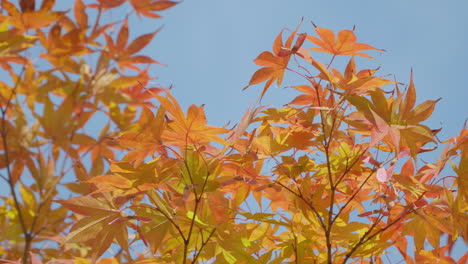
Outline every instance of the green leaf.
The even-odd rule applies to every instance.
[[[192,211],[187,211],[186,214],[188,218],[193,219],[194,219],[195,222],[204,226],[208,226],[207,224],[200,220],[198,216],[196,214],[194,217],[194,212]]]

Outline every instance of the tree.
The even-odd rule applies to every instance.
[[[275,82],[280,87],[285,73],[290,71],[304,83],[293,87],[300,95],[280,109],[257,105],[248,110],[234,128],[209,126],[202,106],[191,105],[185,112],[167,88],[150,87],[149,65],[159,62],[140,54],[158,30],[129,40],[130,28],[127,18],[103,25],[103,17],[125,5],[133,10],[128,15],[159,19],[159,12],[175,5],[173,1],[101,0],[91,4],[76,0],[71,12],[54,11],[54,0],[44,0],[37,10],[34,0],[19,0],[19,8],[10,1],[3,0],[0,18],[0,65],[10,79],[1,81],[0,107],[1,177],[9,188],[0,205],[0,256],[8,263],[203,263],[384,263],[388,248],[395,247],[407,263],[467,263],[468,254],[454,257],[451,253],[456,241],[468,242],[468,131],[465,124],[459,135],[440,142],[437,132],[421,123],[431,116],[438,99],[416,104],[416,91],[412,74],[408,87],[403,91],[399,82],[378,74],[378,69],[358,69],[355,57],[372,58],[365,52],[379,49],[356,41],[354,30],[343,30],[336,33],[316,26],[315,33],[299,33],[299,26],[292,32],[280,32],[271,51],[262,52],[254,61],[261,68],[253,74],[248,86],[264,83],[258,102]],[[425,162],[420,158],[443,144],[443,150],[435,163]],[[332,57],[326,65],[314,58],[317,53],[328,53]],[[342,72],[333,67],[339,56],[348,63]],[[446,169],[448,163],[454,172]]]

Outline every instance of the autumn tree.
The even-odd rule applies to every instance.
[[[185,112],[168,88],[152,87],[148,67],[159,62],[141,53],[159,30],[130,39],[129,15],[151,20],[160,17],[159,12],[177,4],[167,0],[75,0],[71,11],[57,11],[54,0],[43,0],[40,5],[33,0],[12,1],[2,0],[0,20],[0,65],[5,77],[0,82],[0,165],[3,184],[0,208],[0,257],[7,263],[249,263],[382,263],[388,260],[387,254],[393,247],[406,263],[466,263],[468,255],[452,255],[455,242],[468,243],[468,131],[465,125],[459,135],[446,139],[437,138],[438,130],[422,124],[431,115],[438,100],[429,100],[417,105],[412,73],[406,86],[388,76],[382,76],[377,69],[360,69],[354,58],[373,59],[368,53],[382,50],[357,41],[354,30],[333,31],[318,27],[309,32],[282,30],[274,41],[272,50],[261,53],[254,61],[261,68],[254,73],[247,87],[260,88],[258,103],[247,111],[235,127],[209,126],[202,106],[191,105]],[[300,94],[282,107],[266,107],[259,104],[272,85],[281,86],[286,71],[295,75],[301,83],[293,87]],[[132,9],[128,16],[110,23],[107,19],[120,8]],[[423,161],[420,156],[432,152],[441,154],[434,162]],[[325,53],[330,56],[326,64],[314,59]],[[343,71],[337,68],[336,60],[346,61]]]

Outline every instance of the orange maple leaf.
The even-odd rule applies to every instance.
[[[110,57],[117,61],[119,66],[123,71],[127,68],[135,70],[141,72],[139,68],[132,64],[151,64],[153,63],[160,64],[160,63],[147,56],[139,55],[134,55],[147,46],[152,40],[155,35],[159,32],[161,28],[158,29],[154,32],[142,35],[133,40],[129,45],[128,40],[129,32],[127,19],[124,23],[118,34],[116,41],[114,42],[111,37],[107,34],[104,35],[108,46],[109,51],[108,52]]]
[[[133,7],[137,13],[138,16],[142,15],[148,17],[155,18],[159,18],[162,17],[155,13],[155,12],[164,10],[169,8],[179,3],[171,1],[163,0],[130,0],[130,2]]]
[[[249,81],[249,83],[243,90],[247,89],[249,86],[267,81],[261,94],[261,99],[275,80],[278,86],[281,85],[285,71],[288,65],[291,55],[295,54],[300,48],[305,40],[306,34],[304,33],[298,34],[295,44],[292,46],[293,41],[301,24],[292,32],[284,44],[282,39],[283,29],[278,35],[273,45],[273,53],[267,51],[263,52],[254,60],[255,64],[263,67],[256,71]]]
[[[172,120],[168,123],[168,129],[163,132],[163,137],[167,142],[165,143],[182,146],[186,146],[187,144],[206,145],[213,141],[225,145],[225,141],[217,135],[227,133],[228,129],[219,127],[207,126],[207,122],[203,108],[203,106],[198,107],[192,104],[187,111],[187,115],[184,114],[181,107],[172,95],[166,92],[166,97],[154,95],[161,105],[166,111],[168,115]]]
[[[356,43],[357,38],[352,30],[343,30],[339,32],[336,39],[335,35],[332,30],[317,27],[315,30],[319,37],[319,38],[312,36],[308,35],[307,39],[320,47],[312,47],[311,50],[328,53],[335,55],[359,56],[374,59],[368,55],[363,53],[359,53],[359,51],[368,50],[374,50],[385,51],[382,49],[378,49],[369,45],[362,43]]]
[[[38,29],[44,27],[53,23],[57,21],[64,16],[66,12],[60,12],[50,11],[55,2],[51,0],[43,1],[40,10],[36,11],[32,10],[34,2],[30,4],[28,3],[22,5],[21,8],[26,10],[24,13],[21,13],[14,4],[6,0],[1,2],[1,7],[8,12],[9,16],[4,16],[13,27],[17,28],[20,32],[24,32],[31,29]]]
[[[118,7],[127,1],[125,0],[96,0],[100,3],[98,4],[89,4],[88,7],[95,8],[97,9],[101,8],[104,10],[105,10]]]

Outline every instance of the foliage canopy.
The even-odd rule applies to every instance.
[[[2,0],[0,16],[0,66],[9,79],[0,80],[0,175],[9,193],[0,195],[0,257],[7,263],[207,263],[383,263],[392,246],[407,263],[467,263],[468,255],[454,257],[451,253],[456,241],[468,242],[468,131],[465,125],[460,134],[442,142],[435,135],[440,131],[422,124],[431,116],[438,99],[416,104],[416,91],[412,74],[405,90],[399,82],[378,74],[378,69],[359,69],[354,57],[373,58],[367,53],[381,50],[357,41],[354,30],[333,31],[315,26],[315,32],[301,33],[299,25],[294,31],[282,30],[273,42],[272,50],[261,53],[254,61],[259,67],[244,89],[261,83],[260,100],[274,84],[281,86],[286,71],[302,79],[302,84],[293,87],[300,94],[282,107],[252,106],[234,127],[209,126],[202,106],[191,105],[185,112],[167,88],[151,87],[149,66],[160,62],[141,54],[159,30],[130,39],[129,17],[106,24],[103,19],[113,10],[126,6],[131,9],[130,15],[158,20],[160,12],[178,3],[165,0],[97,0],[91,3],[75,0],[71,11],[54,11],[55,0],[43,0],[38,8],[33,0],[20,0],[18,4]],[[435,151],[438,146],[443,149],[435,163],[421,160],[422,153]],[[345,57],[348,63],[343,71],[335,68],[334,60],[339,56]],[[326,64],[316,59],[318,53],[329,53],[330,59]],[[449,164],[455,175],[444,176]],[[112,258],[101,258],[111,248]]]

